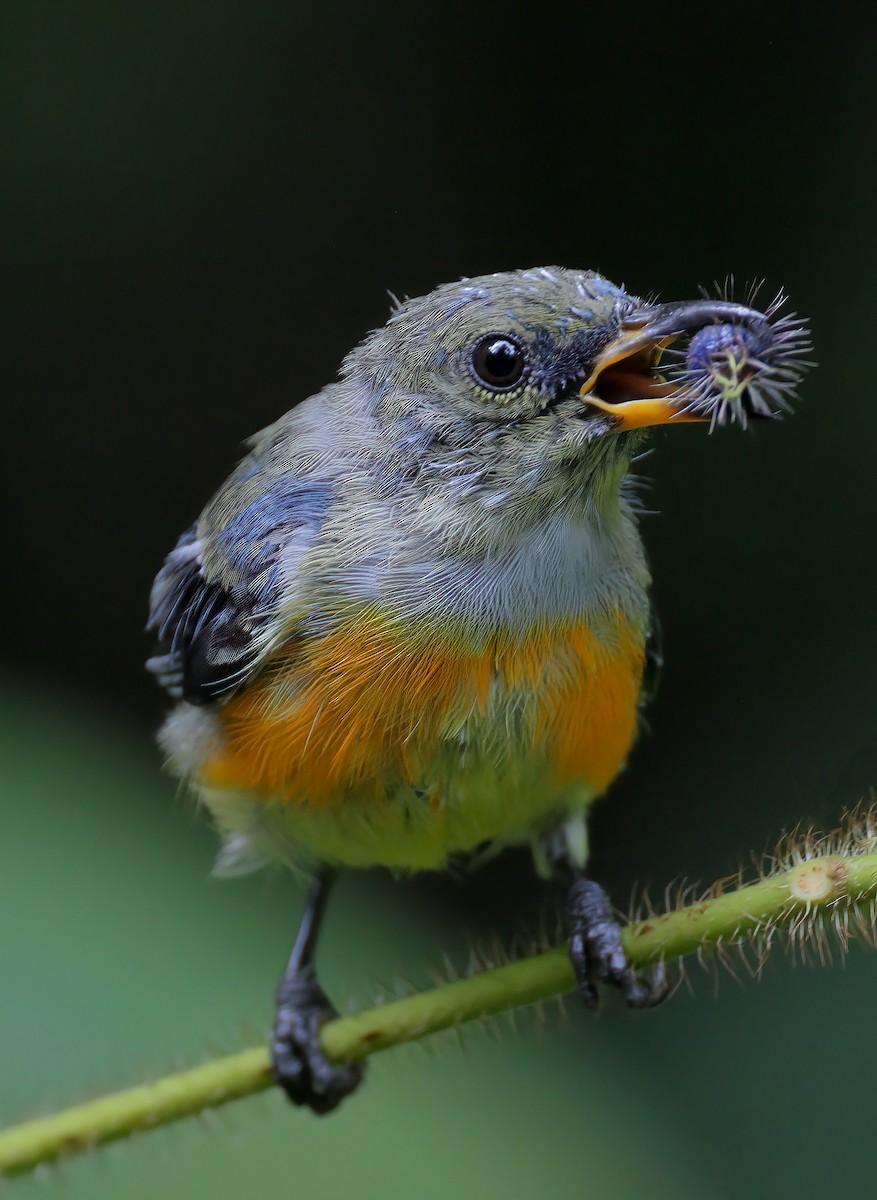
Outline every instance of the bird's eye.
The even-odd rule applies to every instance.
[[[471,361],[473,370],[478,380],[493,391],[509,391],[520,381],[525,365],[525,353],[517,341],[506,335],[492,334],[481,339],[474,348]]]

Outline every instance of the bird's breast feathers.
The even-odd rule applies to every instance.
[[[382,864],[403,869],[440,867],[451,854],[469,852],[482,843],[523,840],[599,796],[623,764],[635,736],[644,653],[642,628],[616,613],[596,623],[581,621],[512,638],[504,632],[475,650],[453,640],[425,642],[377,612],[367,612],[324,636],[294,640],[276,656],[259,680],[213,713],[217,731],[198,773],[198,785],[232,847],[243,844],[246,858],[309,857],[350,865]]]
[[[273,800],[322,808],[347,797],[351,790],[383,793],[397,780],[419,787],[435,775],[440,758],[451,776],[468,762],[487,757],[499,768],[520,757],[544,757],[550,775],[558,785],[580,777],[601,791],[617,771],[632,741],[643,662],[643,631],[617,612],[596,622],[581,621],[517,635],[505,631],[474,650],[452,636],[443,641],[403,628],[376,611],[366,611],[323,636],[294,638],[272,661],[259,679],[217,711],[223,734],[218,752],[204,765],[200,778],[212,785],[255,788]]]
[[[419,590],[411,586],[412,571],[403,570],[404,589],[390,584],[390,596],[345,595],[334,607],[325,596],[244,688],[208,712],[183,706],[166,726],[164,742],[182,770],[191,775],[227,834],[256,820],[281,827],[299,852],[356,866],[374,862],[405,868],[440,866],[451,853],[469,851],[482,842],[520,839],[601,793],[622,766],[635,736],[647,621],[646,580],[638,539],[628,541],[626,520],[607,544],[592,537],[587,564],[559,554],[551,542],[540,583],[538,564],[489,563],[493,589],[462,569],[456,591],[447,586],[455,571],[449,563],[432,566]],[[278,857],[274,836],[268,857]]]

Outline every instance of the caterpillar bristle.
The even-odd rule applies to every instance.
[[[668,349],[665,353],[670,365],[667,377],[678,389],[679,412],[709,419],[711,430],[723,425],[736,423],[745,428],[750,419],[776,419],[791,410],[797,388],[805,374],[814,364],[806,357],[812,350],[807,322],[794,312],[781,313],[787,298],[781,290],[768,305],[760,319],[742,323],[716,323],[700,328],[682,349]],[[704,298],[731,300],[734,289],[733,276],[721,284],[715,283],[713,293],[701,288]],[[751,307],[764,281],[756,281],[745,288],[745,303]]]

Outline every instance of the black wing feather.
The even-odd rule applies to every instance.
[[[172,697],[196,704],[205,704],[232,693],[247,676],[259,657],[253,640],[266,615],[265,596],[260,607],[254,603],[255,597],[241,586],[226,587],[218,580],[209,581],[203,574],[197,530],[193,527],[183,535],[156,578],[147,631],[156,634],[155,654],[147,662],[147,668]]]
[[[201,706],[231,696],[258,667],[266,651],[266,639],[260,636],[277,612],[281,586],[280,551],[296,533],[315,534],[331,499],[328,487],[314,482],[287,481],[285,487],[258,494],[222,524],[210,538],[210,569],[206,568],[197,525],[184,532],[154,582],[147,630],[156,636],[156,648],[146,667],[172,696]]]

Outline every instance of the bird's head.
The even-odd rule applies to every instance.
[[[772,315],[721,298],[664,304],[645,302],[595,273],[553,267],[509,272],[463,280],[399,305],[384,328],[375,331],[345,362],[345,375],[370,391],[383,443],[403,458],[426,486],[439,481],[471,506],[510,503],[520,517],[564,500],[587,505],[618,492],[618,485],[643,428],[707,419],[716,377],[701,346],[699,378],[667,380],[658,373],[662,352],[677,337],[711,328],[754,331],[771,343]],[[741,421],[747,413],[746,386],[738,388]],[[751,368],[749,382],[753,384],[762,364]],[[775,392],[786,386],[775,377]]]

